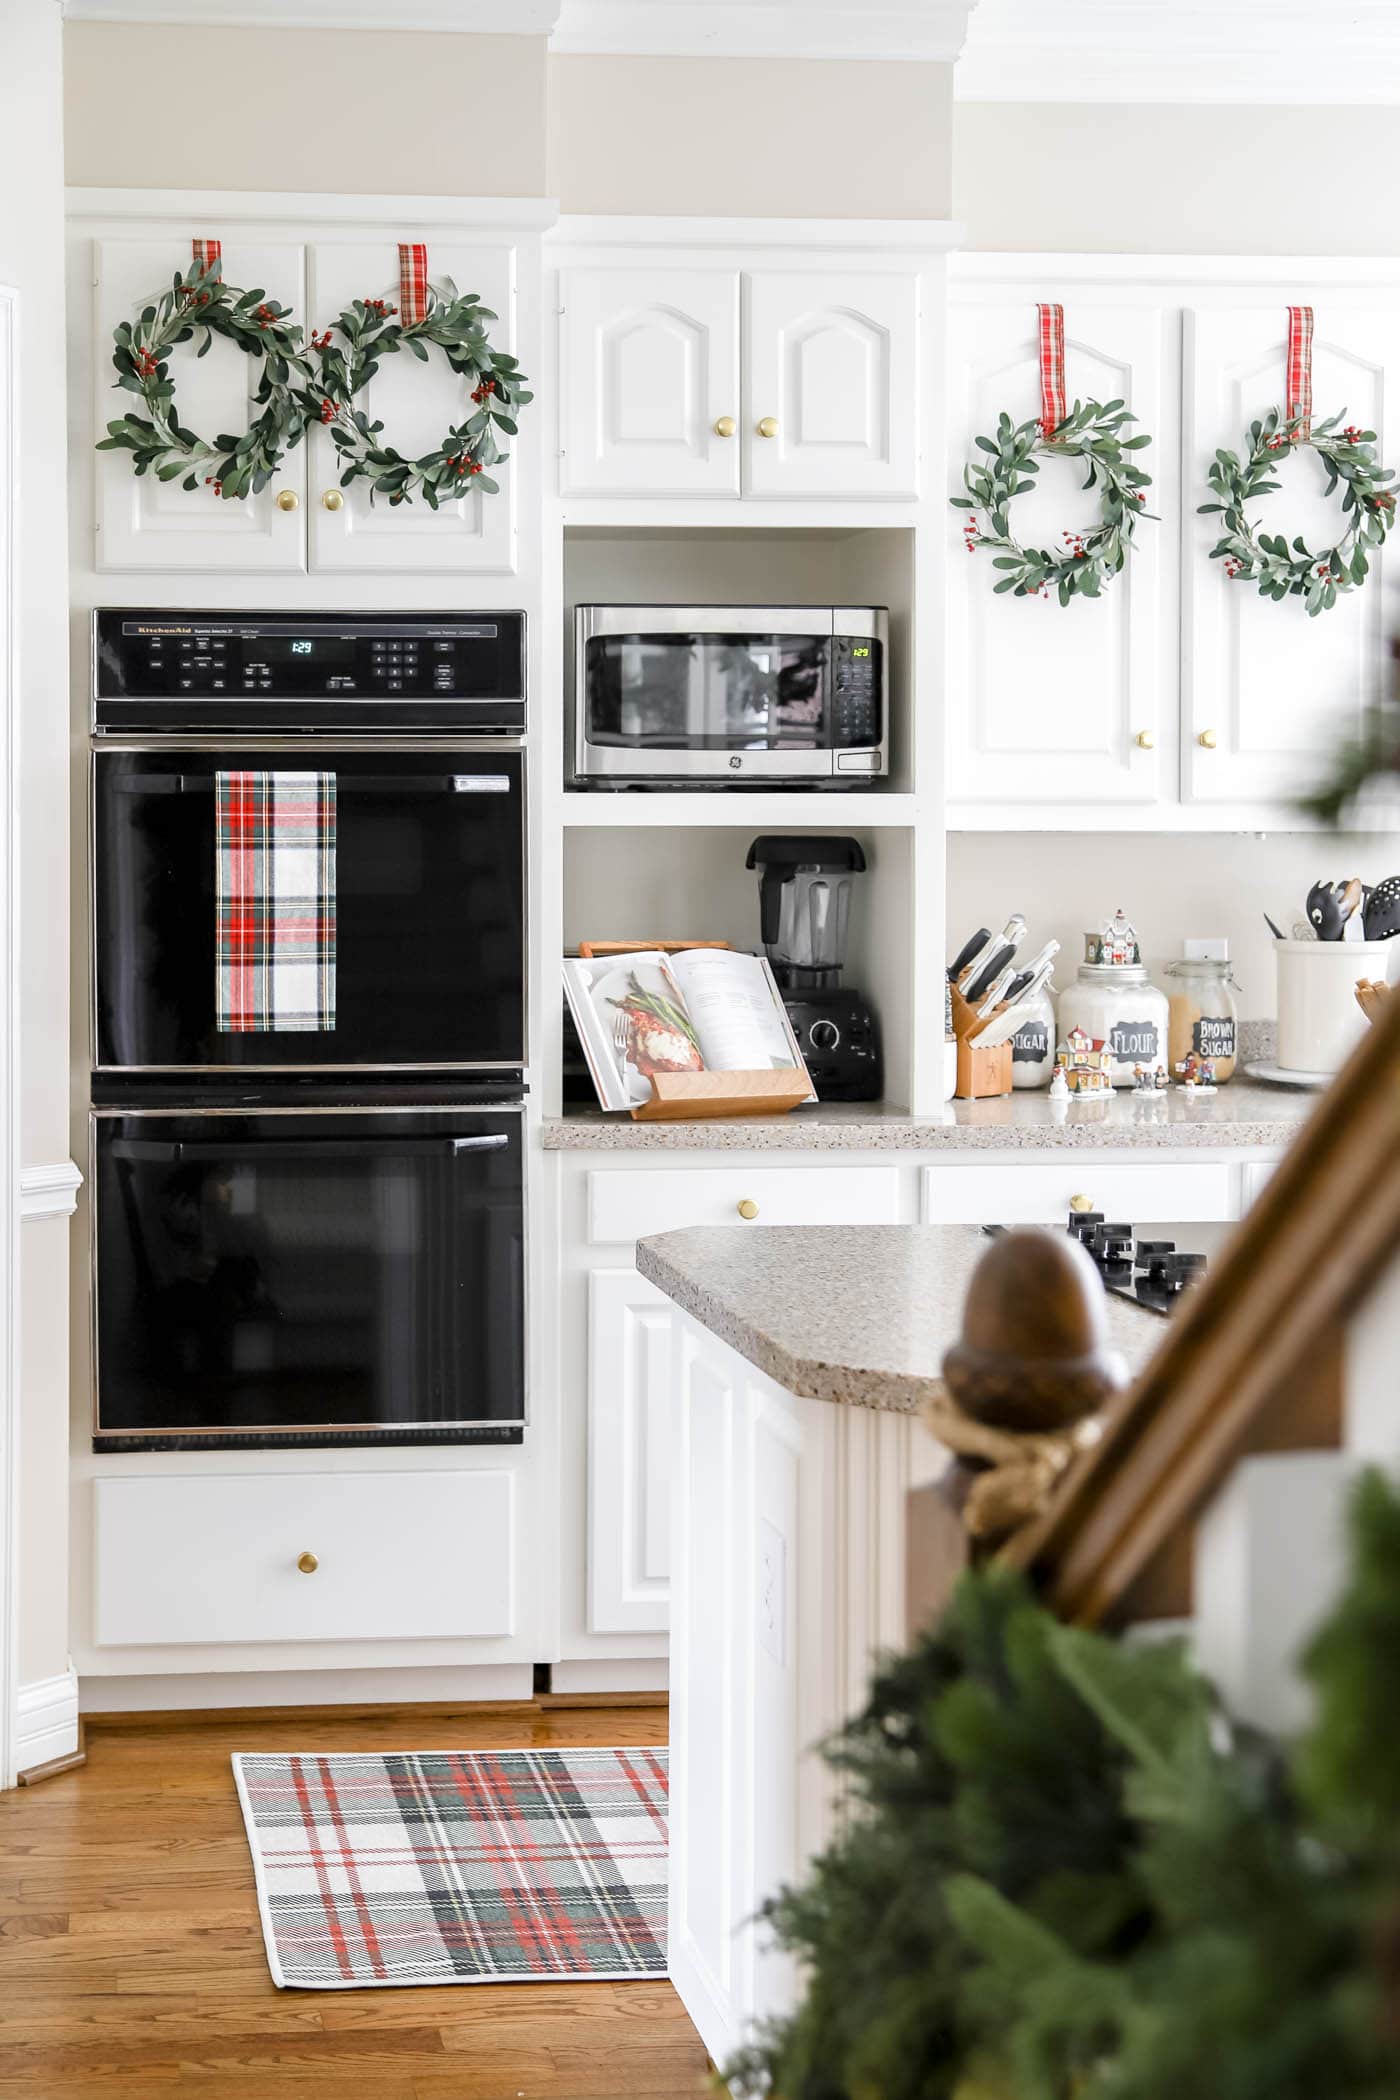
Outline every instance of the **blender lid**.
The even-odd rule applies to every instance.
[[[749,870],[765,865],[814,868],[863,872],[866,868],[866,859],[860,843],[854,837],[830,835],[762,835],[754,840],[749,847],[745,865]]]

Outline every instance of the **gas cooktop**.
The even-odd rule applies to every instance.
[[[1107,1221],[1104,1212],[1069,1212],[1066,1230],[1088,1252],[1106,1288],[1160,1315],[1171,1313],[1188,1284],[1207,1269],[1206,1254],[1179,1251],[1174,1240],[1137,1239],[1133,1225]],[[989,1235],[998,1236],[1007,1228],[993,1224],[983,1229]]]

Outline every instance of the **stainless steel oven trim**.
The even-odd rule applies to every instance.
[[[340,740],[340,749],[370,752],[398,751],[439,757],[457,747],[470,754],[518,753],[520,757],[521,1028],[525,1054],[520,1060],[438,1063],[295,1065],[106,1066],[97,1064],[95,840],[96,810],[96,763],[99,755],[136,755],[184,749],[216,752],[227,747],[227,739],[142,739],[130,742],[93,744],[89,747],[87,829],[87,895],[88,1053],[91,1072],[110,1077],[125,1074],[196,1074],[268,1076],[277,1074],[385,1072],[389,1074],[486,1071],[524,1072],[528,1068],[531,1018],[529,841],[531,826],[529,753],[522,739],[482,739],[425,746],[418,740],[404,742]],[[305,739],[262,739],[269,749],[305,748]]]
[[[190,1107],[167,1108],[107,1107],[89,1109],[88,1160],[88,1233],[89,1291],[88,1349],[91,1396],[91,1438],[96,1456],[103,1452],[99,1412],[96,1129],[99,1120],[120,1116],[202,1118],[247,1115],[425,1115],[515,1114],[521,1118],[521,1310],[523,1345],[521,1413],[518,1421],[469,1418],[431,1425],[435,1429],[530,1429],[532,1359],[530,1201],[529,1149],[525,1143],[524,1102],[464,1104],[457,1108],[432,1105],[359,1106],[355,1105],[260,1107],[255,1110]],[[341,1434],[365,1437],[364,1449],[374,1449],[374,1432],[362,1423],[325,1423],[290,1431],[270,1425],[244,1425],[228,1431],[199,1427],[110,1433],[146,1437],[241,1437],[261,1435],[280,1439],[268,1449],[289,1448],[282,1440],[302,1434]]]

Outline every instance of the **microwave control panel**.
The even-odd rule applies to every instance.
[[[878,745],[882,738],[881,705],[881,643],[877,638],[836,635],[832,645],[832,687],[834,742],[837,748],[848,749]]]

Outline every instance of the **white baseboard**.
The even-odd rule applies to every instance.
[[[532,1668],[528,1664],[387,1669],[239,1672],[234,1670],[205,1674],[124,1676],[84,1674],[80,1691],[83,1713],[220,1710],[226,1708],[337,1705],[390,1705],[445,1702],[529,1701],[532,1697]]]
[[[669,1687],[668,1662],[663,1658],[606,1658],[599,1660],[556,1661],[551,1670],[551,1688],[557,1694],[653,1691],[666,1691]]]
[[[77,1675],[71,1666],[65,1673],[20,1686],[18,1693],[18,1722],[16,1742],[15,1769],[23,1772],[75,1753],[78,1747],[79,1699]]]
[[[25,1222],[54,1217],[69,1217],[74,1213],[83,1177],[73,1160],[22,1168],[20,1176],[20,1200],[21,1216]]]

